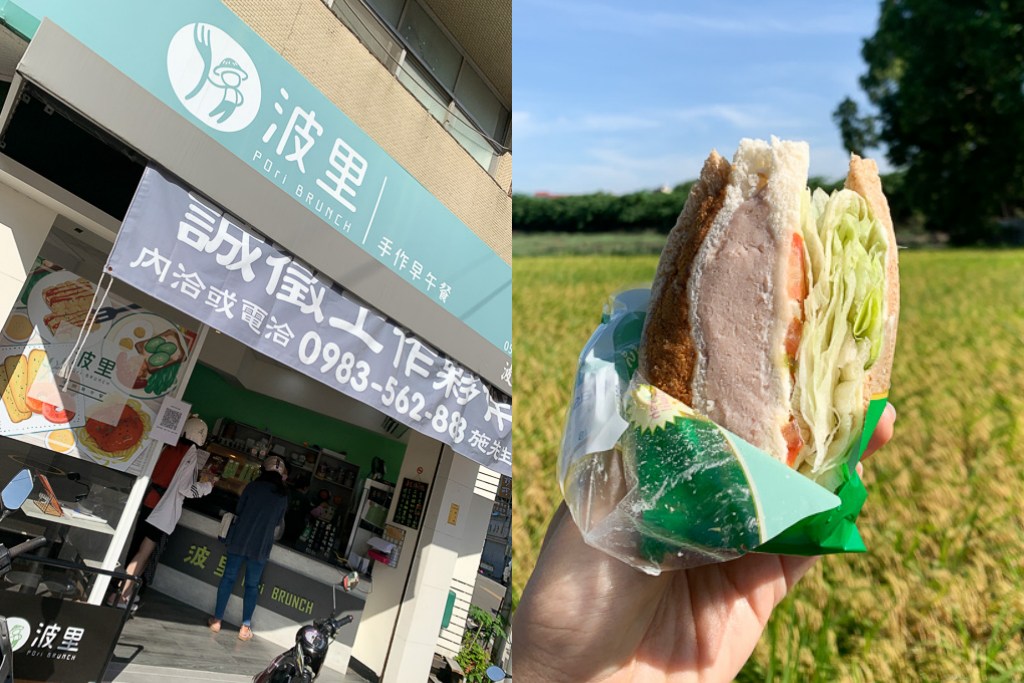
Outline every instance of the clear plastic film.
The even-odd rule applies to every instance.
[[[806,555],[865,550],[854,523],[867,495],[854,468],[885,406],[885,396],[876,397],[870,404],[863,433],[840,472],[838,488],[830,492],[650,384],[637,372],[640,338],[650,290],[630,290],[617,295],[606,308],[600,324],[581,354],[559,462],[559,475],[564,498],[587,543],[651,574],[732,559],[751,551]]]

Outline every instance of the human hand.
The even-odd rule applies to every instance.
[[[520,683],[555,681],[600,681],[608,683],[667,683],[732,681],[754,649],[773,610],[818,558],[750,553],[735,560],[649,576],[586,544],[563,502],[552,519],[535,568],[513,620],[514,672]],[[893,435],[896,412],[888,405],[865,451],[865,458],[887,443]]]

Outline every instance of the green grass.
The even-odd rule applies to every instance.
[[[632,255],[659,255],[664,246],[667,235],[654,232],[642,232],[638,233],[513,233],[513,258],[540,256],[591,255],[617,256]]]
[[[867,466],[868,500],[859,524],[870,552],[822,560],[775,613],[759,646],[738,681],[948,681],[1024,680],[1024,462],[1021,416],[1024,406],[1024,251],[947,250],[902,252],[902,310],[891,400],[900,412],[895,440]],[[560,499],[554,468],[577,355],[599,319],[603,301],[617,290],[651,281],[657,256],[517,257],[513,261],[514,332],[519,354],[516,366],[514,497],[514,584],[517,595],[526,582],[549,517]]]

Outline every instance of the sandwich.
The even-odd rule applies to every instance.
[[[152,375],[159,370],[170,367],[182,361],[186,355],[180,345],[178,334],[174,329],[167,329],[162,333],[147,340],[140,341],[135,344],[135,349],[142,362],[131,386],[136,390],[145,388]]]
[[[24,355],[20,354],[15,354],[6,357],[0,367],[0,393],[11,422],[16,424],[32,417],[33,413],[26,401],[26,397],[28,373],[28,364]]]
[[[899,310],[898,254],[891,218],[875,162],[852,155],[844,188],[831,193],[808,189],[809,147],[804,143],[773,139],[769,141],[742,139],[732,163],[712,151],[661,254],[641,339],[639,370],[646,381],[830,490],[839,486],[863,430],[868,403],[888,392]]]
[[[94,297],[94,286],[82,277],[53,285],[43,290],[42,297],[45,304],[50,308],[51,312],[44,317],[44,323],[55,336],[59,330],[65,323],[82,329],[88,315],[92,312],[90,308]],[[99,326],[94,322],[89,331],[93,331]]]

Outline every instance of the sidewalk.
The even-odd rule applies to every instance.
[[[116,683],[184,683],[192,681],[226,683],[247,683],[282,651],[281,647],[260,638],[258,634],[249,642],[238,641],[237,628],[226,623],[219,634],[212,633],[206,626],[207,614],[150,589],[137,613],[125,626],[104,680]],[[324,669],[319,680],[347,683],[368,683],[365,679],[350,671],[346,674]]]

